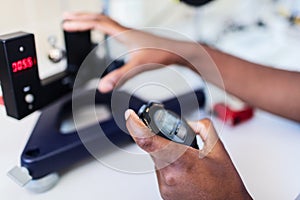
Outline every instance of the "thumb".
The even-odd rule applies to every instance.
[[[210,119],[203,119],[196,122],[190,122],[189,124],[196,134],[200,135],[200,136],[204,143],[204,147],[200,150],[199,151],[199,156],[200,158],[209,157],[214,158],[222,156],[223,149],[223,146],[219,139],[219,137]]]
[[[98,88],[100,92],[105,93],[112,91],[116,85],[118,81],[121,77],[122,75],[121,68],[113,71],[108,74],[101,79],[100,80]]]
[[[127,128],[137,145],[150,154],[155,162],[162,161],[166,163],[172,163],[178,159],[189,147],[185,145],[178,144],[157,135],[156,135],[147,127],[144,124],[135,113],[133,110],[127,110],[125,113],[126,124]]]
[[[134,140],[141,148],[149,153],[156,151],[159,147],[159,143],[160,143],[158,136],[157,136],[147,127],[145,125],[139,118],[134,111],[129,109],[125,112],[126,126],[130,134],[133,138]]]

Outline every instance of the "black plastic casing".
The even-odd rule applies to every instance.
[[[176,113],[165,109],[163,104],[157,102],[151,101],[144,105],[139,109],[138,115],[145,125],[149,128],[156,134],[169,140],[182,144],[193,147],[194,148],[199,149],[198,145],[197,144],[196,135],[192,129],[185,120],[185,119],[180,118]],[[183,142],[181,142],[175,141],[170,138],[167,133],[164,133],[160,130],[155,122],[154,117],[155,112],[159,111],[157,110],[165,110],[167,111],[169,115],[171,115],[180,121],[182,127],[183,125],[186,129],[186,136]]]

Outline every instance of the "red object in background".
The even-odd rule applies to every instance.
[[[4,101],[2,96],[0,96],[0,105],[4,105]]]
[[[249,106],[245,106],[243,109],[239,110],[234,110],[232,109],[228,106],[223,103],[219,103],[214,105],[213,110],[214,114],[219,118],[227,123],[228,123],[233,126],[237,125],[253,117],[253,108]]]

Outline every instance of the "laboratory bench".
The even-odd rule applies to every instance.
[[[14,166],[19,164],[20,154],[40,114],[39,110],[20,121],[6,116],[4,107],[1,107],[1,113],[0,117],[2,138],[0,142],[1,154],[0,177],[0,189],[1,199],[44,199],[58,199],[62,198],[83,199],[160,199],[159,191],[153,166],[150,158],[133,142],[118,150],[110,152],[100,158],[88,158],[60,172],[60,179],[54,188],[44,193],[36,194],[20,187],[7,176],[7,172]],[[255,199],[294,199],[300,191],[300,144],[300,124],[256,109],[253,118],[236,126],[232,126],[206,113],[205,109],[201,109],[202,116],[211,117],[222,140],[245,184],[249,191]],[[170,74],[169,69],[163,69],[157,72],[153,71],[139,76],[125,84],[129,87],[144,81],[150,80],[158,74]],[[190,119],[195,120],[201,116],[192,113]],[[143,155],[143,159],[130,159],[135,155]],[[143,162],[142,168],[135,169],[135,165],[140,166],[138,162]],[[194,85],[200,86],[201,82],[194,81]],[[186,74],[190,77],[192,72],[179,73]],[[174,70],[183,70],[176,66]],[[144,97],[154,96],[148,93]],[[165,85],[170,81],[166,80]],[[186,89],[181,88],[181,92]]]

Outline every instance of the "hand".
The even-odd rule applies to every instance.
[[[252,199],[248,193],[241,179],[223,145],[219,139],[211,122],[207,119],[196,122],[190,123],[195,132],[200,135],[204,142],[204,147],[200,152],[200,158],[198,150],[176,143],[170,141],[156,135],[147,128],[132,110],[128,110],[125,114],[126,121],[126,125],[131,135],[137,144],[143,149],[150,154],[155,164],[157,178],[161,194],[164,199],[176,200],[222,199],[230,200],[237,199]]]
[[[99,89],[102,92],[108,92],[131,77],[143,71],[149,70],[180,62],[181,58],[172,51],[178,41],[176,41],[160,37],[144,32],[125,27],[108,17],[102,14],[90,13],[65,13],[63,27],[67,31],[82,31],[94,29],[115,37],[119,41],[125,45],[130,53],[130,60],[123,66],[107,75],[100,80]]]

